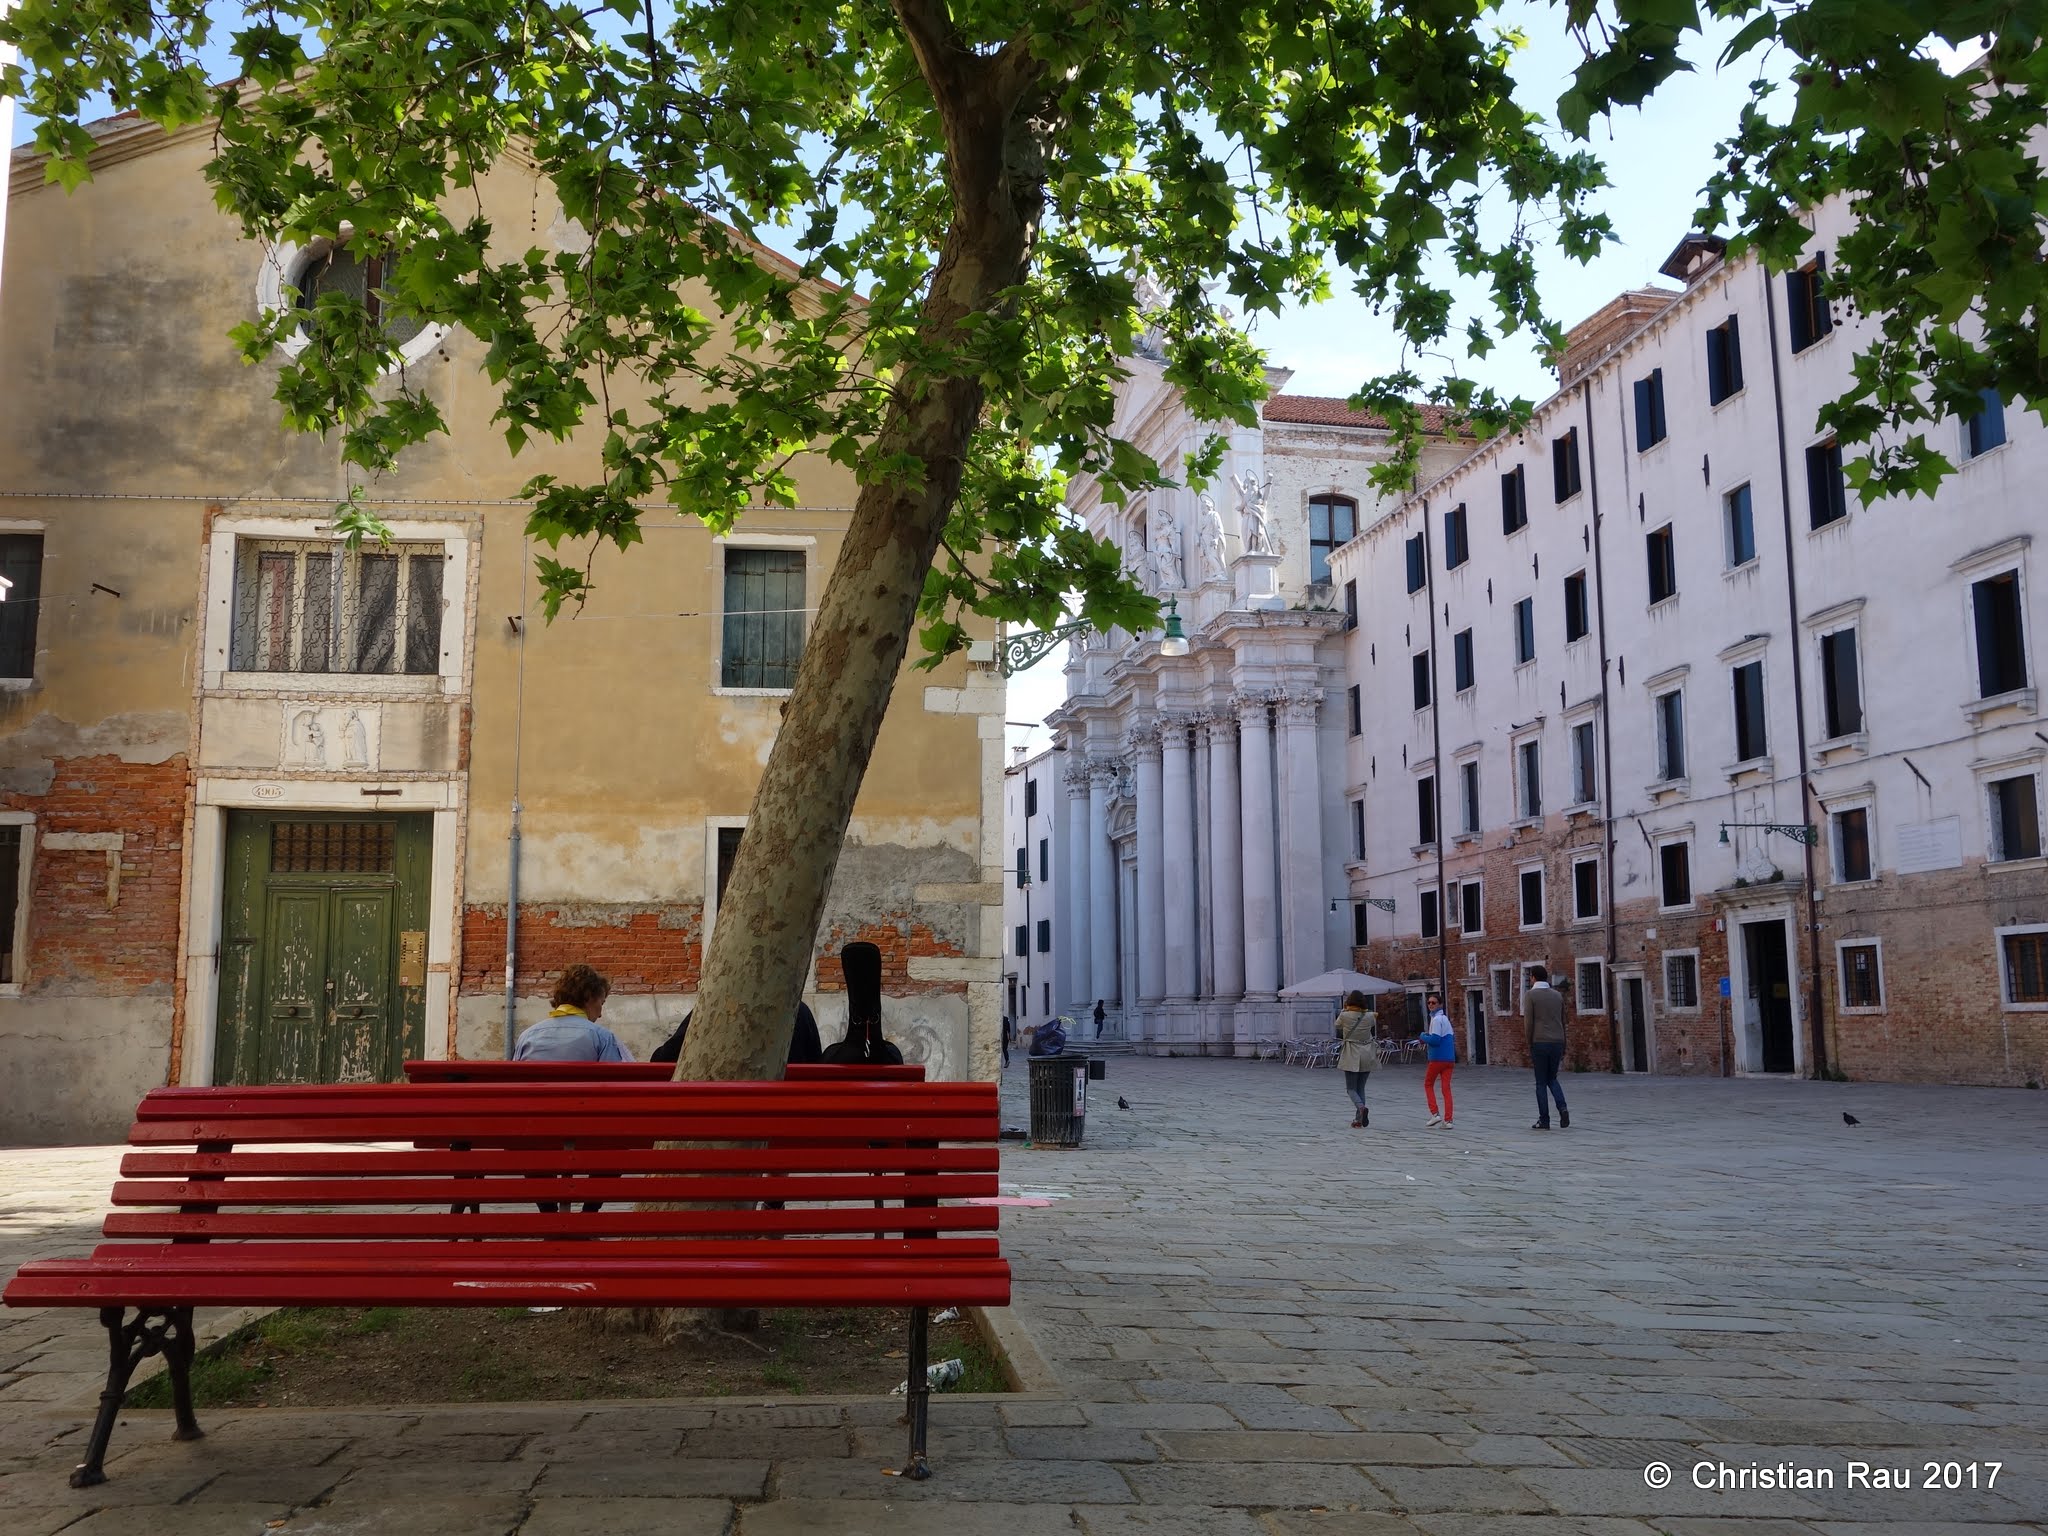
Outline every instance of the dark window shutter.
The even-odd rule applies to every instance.
[[[1633,386],[1636,432],[1636,447],[1638,452],[1644,451],[1657,441],[1651,432],[1650,382],[1648,378],[1635,381]]]

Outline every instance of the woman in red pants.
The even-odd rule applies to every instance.
[[[1430,1015],[1423,1037],[1428,1056],[1424,1085],[1430,1113],[1429,1126],[1451,1128],[1453,1124],[1452,1078],[1456,1053],[1455,1036],[1438,994],[1430,993],[1426,999]],[[1440,1082],[1442,1089],[1442,1111],[1438,1113],[1437,1090]]]

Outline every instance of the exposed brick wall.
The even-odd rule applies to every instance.
[[[2004,1010],[1995,929],[2048,923],[2048,884],[2036,866],[2009,871],[1977,862],[1958,869],[1822,888],[1819,983],[1830,1064],[1854,1078],[2014,1086],[2048,1080],[2048,1013]],[[1651,1064],[1659,1075],[1721,1075],[1734,1072],[1740,1000],[1719,995],[1743,921],[1779,917],[1790,899],[1789,978],[1797,997],[1798,1049],[1810,1070],[1813,983],[1803,891],[1795,877],[1759,900],[1757,888],[1698,892],[1698,912],[1661,913],[1650,894],[1616,905],[1614,967],[1641,972],[1648,1009]],[[1446,885],[1477,876],[1484,881],[1484,937],[1466,941],[1446,900],[1448,1000],[1464,1059],[1471,1059],[1463,993],[1473,985],[1488,992],[1488,1060],[1506,1065],[1527,1063],[1523,1018],[1494,1014],[1490,966],[1540,961],[1576,981],[1575,960],[1605,953],[1607,923],[1569,923],[1572,858],[1599,851],[1598,839],[1554,821],[1508,848],[1465,849],[1445,859]],[[1354,950],[1354,963],[1378,976],[1435,985],[1438,941],[1407,935],[1380,937]],[[1884,1001],[1881,1011],[1843,1013],[1836,944],[1859,938],[1880,939]],[[1609,973],[1603,1013],[1571,1012],[1567,1062],[1607,1070],[1621,1023],[1621,984]],[[1666,1002],[1663,962],[1667,951],[1698,951],[1699,1009],[1675,1012]],[[1540,857],[1546,867],[1549,923],[1540,932],[1520,930],[1517,875]]]
[[[522,906],[519,915],[518,990],[523,996],[544,993],[567,965],[578,961],[595,966],[622,992],[695,992],[700,984],[703,955],[701,908],[696,902],[662,906]],[[857,925],[836,924],[828,931],[817,958],[817,983],[821,992],[844,989],[837,953],[845,943],[862,940],[876,944],[882,955],[884,995],[893,997],[966,992],[965,982],[915,980],[908,974],[911,957],[961,956],[962,949],[938,938],[931,927],[908,916],[893,916]],[[461,992],[472,995],[502,991],[506,912],[502,904],[471,906],[463,911]]]
[[[87,993],[117,997],[171,989],[175,979],[183,853],[187,760],[182,753],[160,764],[136,764],[108,755],[60,760],[48,791],[42,795],[12,794],[0,798],[6,808],[36,814],[24,989],[27,994]],[[108,906],[109,854],[103,850],[52,850],[45,843],[51,833],[120,833],[124,840],[116,906]]]
[[[654,908],[643,906],[520,906],[516,988],[523,995],[544,994],[569,963],[587,963],[607,975],[621,992],[695,992],[701,975],[702,951],[701,906],[694,902]],[[486,994],[503,991],[506,916],[504,904],[467,906],[463,911],[461,993]]]
[[[1826,992],[1833,1059],[1851,1076],[1890,1080],[2015,1085],[2048,1081],[2048,1013],[2003,1010],[1996,928],[2048,923],[2048,883],[2037,866],[2009,871],[1977,861],[1956,869],[1909,875],[1886,874],[1876,881],[1828,886],[1822,904],[1822,980]],[[1884,1010],[1843,1014],[1836,943],[1861,938],[1880,940]]]
[[[901,913],[855,927],[837,923],[828,931],[817,961],[817,982],[819,991],[840,991],[845,987],[838,952],[847,942],[864,941],[877,945],[882,960],[882,989],[885,996],[896,997],[947,993],[965,995],[966,982],[917,980],[908,975],[911,958],[960,957],[965,953],[959,946],[940,939],[930,926]]]

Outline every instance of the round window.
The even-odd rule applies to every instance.
[[[414,364],[426,356],[447,334],[446,326],[430,325],[388,303],[383,289],[393,258],[390,254],[360,255],[351,249],[345,235],[340,241],[318,240],[305,246],[276,247],[263,261],[258,284],[258,308],[269,313],[292,307],[310,311],[325,294],[341,294],[362,303],[400,353],[399,366]],[[294,355],[308,343],[304,324],[299,325],[279,343],[286,355]]]

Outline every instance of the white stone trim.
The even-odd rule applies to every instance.
[[[1888,1001],[1882,937],[1877,935],[1842,937],[1835,941],[1837,982],[1837,1012],[1842,1015],[1859,1016],[1881,1014],[1887,1011]],[[1878,1002],[1874,1005],[1851,1005],[1847,999],[1847,977],[1844,951],[1853,947],[1869,947],[1877,952]]]
[[[207,776],[197,780],[186,879],[189,917],[184,942],[187,982],[183,1013],[180,1082],[186,1086],[211,1086],[218,1025],[219,981],[217,959],[223,931],[223,876],[229,810],[433,813],[428,898],[428,981],[425,991],[422,1045],[430,1053],[452,1054],[455,1027],[453,955],[456,932],[457,850],[467,809],[462,783],[454,779],[389,781],[370,779],[304,781]],[[364,789],[397,790],[396,794],[365,798]]]
[[[394,542],[442,544],[445,560],[440,654],[436,676],[387,674],[237,672],[229,670],[233,629],[236,562],[240,540],[257,539],[344,543],[325,518],[224,514],[213,517],[206,536],[206,588],[201,607],[200,665],[202,690],[303,696],[336,694],[416,696],[437,691],[448,697],[463,691],[465,650],[470,632],[470,568],[479,527],[471,523],[441,520],[388,519]]]
[[[2048,1002],[2017,1002],[2011,997],[2004,945],[2009,937],[2048,933],[2048,924],[2027,924],[1994,928],[1994,964],[1998,975],[1999,997],[2002,1010],[2010,1012],[2048,1012]]]
[[[256,299],[259,318],[292,307],[283,290],[296,285],[297,269],[312,256],[323,255],[337,243],[324,237],[307,243],[279,242],[266,250],[260,262],[256,282]],[[449,336],[452,329],[444,324],[424,324],[418,334],[399,346],[399,368],[409,367],[422,361]],[[308,346],[308,339],[296,326],[279,341],[277,350],[288,358],[294,358]]]
[[[711,601],[716,617],[715,642],[708,647],[710,666],[709,691],[715,696],[787,699],[794,689],[730,687],[723,685],[724,594],[725,557],[726,549],[797,549],[805,554],[804,589],[804,643],[807,647],[820,591],[818,537],[806,534],[778,534],[739,531],[715,536],[712,542]],[[927,708],[931,708],[928,689]]]

